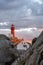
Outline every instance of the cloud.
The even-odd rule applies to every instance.
[[[41,0],[0,0],[0,22],[6,21],[7,24],[7,21],[9,21],[9,25],[8,23],[7,27],[4,26],[5,24],[3,25],[1,22],[1,26],[2,24],[3,26],[1,27],[0,28],[5,28],[9,27],[7,28],[10,28],[10,26],[12,23],[15,24],[16,28],[25,28],[32,27],[36,27],[40,28],[43,27],[43,1]]]
[[[37,11],[37,9],[42,9],[41,6],[43,6],[43,4],[42,0],[22,0],[24,1],[18,0],[1,0],[0,3],[0,10],[5,10],[3,11],[9,10],[7,11],[12,10],[16,11],[17,14],[17,11],[22,12],[23,15],[23,11],[24,9],[22,8],[26,7],[25,11],[26,10],[31,9],[33,13],[32,14],[36,13],[37,14],[38,14]],[[42,4],[39,4],[40,3]],[[2,4],[3,4],[3,5],[2,6]],[[36,11],[36,12],[35,13],[35,11]],[[20,15],[21,15],[21,14],[20,13]]]
[[[8,24],[8,22],[0,22],[0,26],[7,26]]]
[[[26,40],[33,39],[33,38],[38,36],[43,29],[43,0],[0,0],[0,35],[1,33],[4,34],[8,35],[9,37],[11,24],[14,24],[15,26],[15,33],[17,37],[22,38]],[[3,32],[4,33],[2,33],[2,32]],[[5,32],[6,32],[7,33],[5,33]]]
[[[24,40],[28,40],[28,41],[33,39],[34,38],[39,36],[42,31],[42,29],[34,28],[27,28],[23,29],[24,28],[16,30],[16,33],[15,33],[18,38],[23,38]]]
[[[33,0],[33,2],[38,2],[36,3],[42,4],[42,0]]]
[[[15,29],[20,29],[20,28],[30,28],[31,27],[43,28],[43,16],[40,17],[40,16],[29,16],[29,17],[20,17],[20,18],[18,18],[17,19],[15,18],[13,19],[13,17],[10,17],[10,16],[9,17],[7,16],[7,18],[5,19],[4,15],[3,15],[3,19],[0,19],[0,22],[2,20],[2,24],[4,22],[4,19],[6,22],[7,23],[7,26],[5,25],[5,22],[3,26],[0,26],[0,28],[10,28],[11,27],[11,24],[14,24],[15,25]],[[9,21],[7,22],[7,21]],[[9,20],[8,20],[9,19]],[[5,26],[6,26],[6,27]]]
[[[16,30],[16,35],[17,37],[22,38],[26,40],[33,39],[34,37],[38,37],[41,31],[39,32],[40,31],[36,28],[24,28],[26,29],[22,29]]]
[[[15,36],[19,38],[23,38],[25,40],[29,40],[39,36],[40,32],[41,34],[42,29],[40,29],[33,27],[35,28],[28,28],[16,29],[15,32]],[[1,33],[4,34],[8,36],[11,37],[11,32],[10,31],[12,30],[8,29],[0,29],[0,35]],[[4,33],[2,33],[2,32],[3,32]]]

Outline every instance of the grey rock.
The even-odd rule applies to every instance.
[[[42,32],[39,37],[38,37],[36,41],[25,53],[26,54],[24,54],[19,57],[19,61],[18,58],[14,63],[14,65],[43,65],[43,30]]]
[[[4,35],[1,35],[0,38],[0,64],[3,65],[5,64],[3,63],[9,62],[13,62],[19,55],[18,51],[17,50],[14,45],[14,43],[13,43],[9,40],[7,40],[9,39],[2,36]]]
[[[41,58],[41,53],[43,53],[43,31],[40,36],[39,36],[37,40],[32,47],[32,49],[33,53],[31,55],[27,60],[25,65],[41,65],[42,64],[43,65],[42,63],[43,57],[42,59],[43,55],[42,56]]]

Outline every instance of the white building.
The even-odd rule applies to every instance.
[[[18,50],[27,50],[30,46],[30,44],[26,42],[22,42],[18,44],[17,47]]]

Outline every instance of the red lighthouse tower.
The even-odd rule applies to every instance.
[[[15,36],[15,28],[13,24],[11,26],[11,37],[14,38]]]

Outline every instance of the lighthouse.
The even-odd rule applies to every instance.
[[[15,27],[13,23],[11,26],[11,37],[14,38],[15,36]]]

